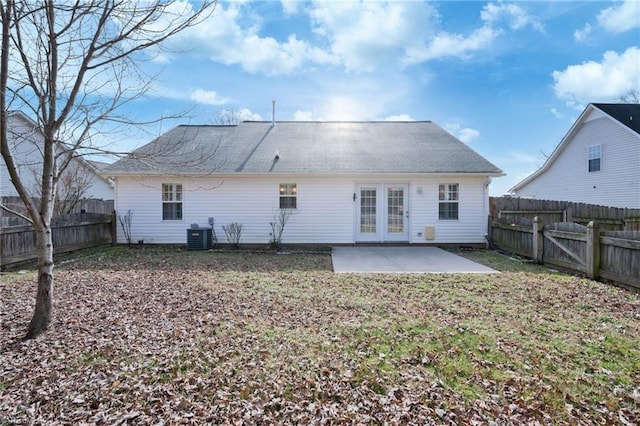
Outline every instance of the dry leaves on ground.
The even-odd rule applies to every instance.
[[[498,275],[333,275],[327,254],[219,253],[187,253],[173,249],[119,249],[63,266],[56,273],[55,320],[50,332],[37,340],[20,342],[33,308],[34,276],[8,275],[1,282],[2,309],[0,387],[0,424],[268,424],[291,423],[314,424],[480,424],[637,423],[640,419],[640,296],[581,278],[545,273],[510,273]]]

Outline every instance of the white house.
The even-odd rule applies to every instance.
[[[23,113],[15,111],[8,115],[8,141],[18,168],[19,175],[28,191],[34,196],[39,195],[38,173],[41,173],[43,157],[41,147],[43,136],[33,121]],[[80,157],[75,157],[72,161],[67,170],[60,178],[61,181],[69,180],[68,184],[72,185],[74,180],[82,180],[83,198],[91,198],[107,200],[113,200],[115,193],[113,183],[99,174],[99,170],[89,162]],[[0,162],[0,196],[7,197],[18,196],[17,192],[10,177],[3,158]]]
[[[106,168],[102,173],[116,181],[116,207],[118,214],[132,213],[131,240],[149,243],[186,243],[186,229],[192,224],[207,226],[212,217],[218,242],[226,243],[222,226],[232,223],[242,224],[242,244],[267,244],[271,238],[271,223],[283,208],[293,213],[283,233],[282,244],[424,243],[483,244],[487,233],[488,189],[492,177],[503,176],[502,171],[457,139],[432,122],[243,122],[234,126],[179,126]],[[126,242],[120,228],[118,242]]]
[[[521,197],[586,203],[625,208],[640,208],[640,104],[589,104],[541,168],[509,190],[512,194]]]

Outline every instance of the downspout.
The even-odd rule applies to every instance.
[[[485,219],[485,238],[488,244],[492,246],[491,240],[491,236],[489,232],[490,231],[489,216],[489,186],[492,181],[492,177],[487,177],[486,183],[484,184],[483,191],[483,215]]]

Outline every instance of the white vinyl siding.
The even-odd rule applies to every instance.
[[[488,192],[484,190],[487,178],[467,178],[453,177],[447,179],[435,178],[424,180],[413,181],[410,188],[411,196],[411,203],[410,207],[411,219],[410,241],[414,243],[459,244],[482,244],[486,242],[488,209]],[[458,182],[459,210],[459,220],[439,220],[439,205],[438,200],[439,186],[442,181],[454,181]],[[433,226],[435,230],[435,240],[426,241],[424,233],[426,226]]]
[[[351,244],[355,242],[355,209],[357,204],[353,197],[357,183],[380,183],[380,176],[341,177],[319,176],[234,176],[227,175],[190,180],[183,178],[183,221],[163,221],[158,204],[165,179],[161,177],[117,178],[117,209],[119,214],[133,211],[132,240],[143,240],[147,243],[163,243],[186,244],[186,229],[193,223],[208,227],[208,217],[214,217],[214,228],[219,242],[226,243],[222,226],[235,222],[242,224],[242,244],[269,244],[271,230],[270,225],[279,210],[279,185],[284,182],[295,182],[297,187],[297,209],[284,229],[282,244]],[[485,188],[486,178],[434,177],[399,176],[385,179],[384,183],[409,183],[409,242],[414,243],[484,243],[487,230],[487,195]],[[438,184],[444,181],[459,182],[459,221],[438,221]],[[426,241],[423,234],[425,226],[436,226],[436,240]],[[118,242],[125,243],[123,233],[118,228]]]
[[[515,195],[522,197],[587,203],[617,207],[640,208],[640,135],[609,117],[605,116],[585,122],[578,130],[549,168],[528,184],[519,189]],[[588,162],[589,146],[601,145],[601,155],[606,155],[606,161],[602,160],[600,171],[595,173],[588,170]]]

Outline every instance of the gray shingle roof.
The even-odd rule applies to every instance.
[[[236,126],[178,126],[124,158],[106,168],[103,172],[108,175],[166,173],[186,174],[219,173],[238,173],[257,174],[270,173],[323,174],[390,173],[473,173],[502,176],[502,171],[459,140],[432,122],[297,122],[278,122],[272,127],[271,122],[243,122]]]

